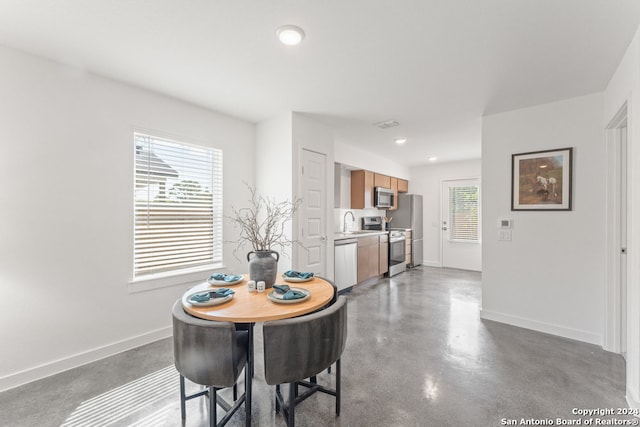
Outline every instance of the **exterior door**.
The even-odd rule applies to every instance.
[[[442,211],[441,237],[442,247],[442,267],[481,271],[480,207],[480,182],[478,178],[461,180],[448,180],[442,182],[442,199],[441,203]]]
[[[303,149],[301,155],[302,166],[300,183],[302,202],[299,218],[299,230],[300,242],[303,248],[298,248],[298,264],[295,268],[301,271],[309,272],[326,277],[326,252],[327,248],[326,225],[327,218],[326,209],[326,155]]]

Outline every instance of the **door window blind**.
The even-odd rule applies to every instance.
[[[478,205],[478,186],[461,186],[457,187],[450,187],[449,192],[450,232],[449,239],[452,240],[478,241],[479,234]]]
[[[222,150],[193,145],[135,132],[135,174],[134,215],[135,219],[134,240],[134,277],[218,263],[222,263]]]

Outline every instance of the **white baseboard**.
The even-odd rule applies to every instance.
[[[120,341],[73,355],[31,368],[8,375],[0,378],[0,392],[40,379],[77,367],[129,350],[168,337],[172,336],[172,327],[169,326]]]
[[[520,327],[550,334],[602,346],[603,342],[603,336],[595,333],[543,322],[502,313],[494,312],[480,309],[480,318],[495,321]]]
[[[422,265],[433,267],[442,267],[442,266],[440,262],[432,261],[423,261],[423,263]]]
[[[626,390],[626,397],[627,403],[629,408],[638,409],[640,409],[640,401],[632,392],[628,387]]]

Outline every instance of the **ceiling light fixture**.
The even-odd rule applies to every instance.
[[[396,144],[400,145],[405,143],[408,140],[405,138],[397,138],[394,140]]]
[[[435,162],[438,158],[434,156],[430,156],[432,157],[428,157],[428,161],[433,162]]]
[[[399,125],[399,122],[398,122],[394,120],[388,120],[386,121],[375,123],[373,125],[380,128],[381,129],[385,129],[397,126]]]
[[[276,32],[277,36],[281,43],[289,46],[293,46],[297,45],[301,43],[305,36],[304,31],[300,27],[293,25],[285,25],[278,28]]]

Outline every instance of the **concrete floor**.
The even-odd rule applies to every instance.
[[[479,273],[424,267],[419,267],[396,277],[355,289],[349,295],[349,318],[347,347],[343,356],[343,396],[341,417],[335,417],[333,397],[317,394],[301,404],[295,412],[298,426],[499,426],[523,419],[552,420],[557,426],[557,418],[568,420],[582,418],[571,413],[574,408],[624,408],[624,361],[621,356],[606,352],[596,346],[480,319],[479,314],[481,287]],[[170,338],[26,385],[0,394],[0,426],[76,426],[179,426],[180,422],[177,374],[172,366],[172,345]],[[261,329],[256,327],[256,374],[254,379],[253,426],[285,426],[284,420],[273,412],[272,390],[263,380]],[[188,401],[186,426],[203,426],[208,422],[205,399]],[[229,422],[229,426],[244,426],[244,415],[241,409]],[[334,384],[335,368],[330,375],[325,372],[318,379]]]

